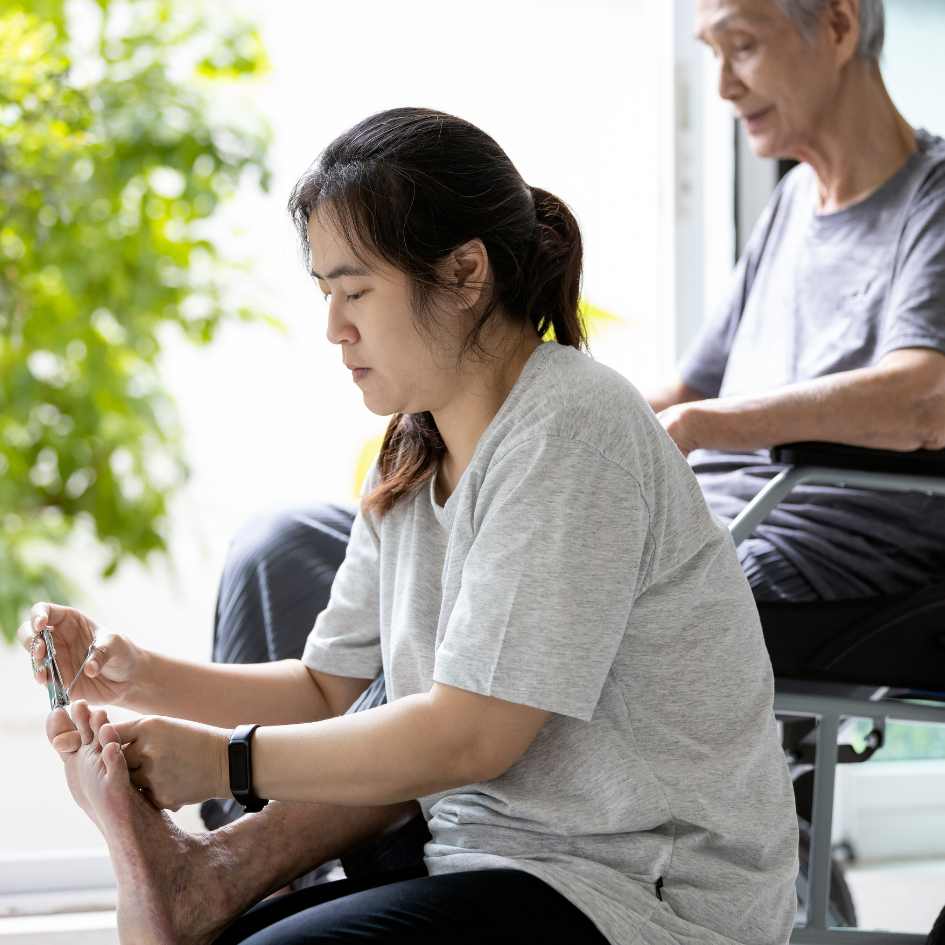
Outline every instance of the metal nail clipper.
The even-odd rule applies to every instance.
[[[90,644],[88,651],[75,676],[68,686],[65,685],[56,659],[56,652],[51,631],[48,627],[34,637],[30,649],[30,657],[34,675],[41,669],[46,669],[46,683],[51,709],[68,706],[70,702],[70,693],[96,649],[94,641]],[[46,647],[46,657],[38,664],[35,656],[36,648],[41,637]]]

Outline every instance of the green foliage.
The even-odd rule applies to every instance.
[[[122,561],[165,551],[167,500],[187,478],[176,411],[157,370],[167,331],[176,330],[197,345],[211,342],[221,324],[233,319],[274,321],[227,297],[226,289],[238,266],[223,259],[205,225],[242,182],[268,189],[268,129],[251,115],[227,116],[219,110],[220,84],[262,74],[268,66],[257,32],[228,14],[222,33],[194,4],[164,0],[24,0],[0,0],[0,629],[10,638],[30,601],[67,597],[69,584],[54,563],[55,550],[81,523],[89,526],[110,555],[103,577],[112,575]]]

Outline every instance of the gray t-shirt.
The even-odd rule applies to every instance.
[[[865,200],[834,213],[816,213],[817,181],[809,165],[799,165],[784,178],[766,208],[737,267],[728,297],[706,326],[680,367],[684,382],[711,397],[757,393],[838,372],[875,365],[887,352],[906,347],[932,348],[945,353],[945,141],[919,129],[919,149],[897,173]],[[754,532],[808,580],[817,596],[829,600],[908,592],[945,576],[945,499],[917,493],[880,493],[859,489],[804,486],[797,488]],[[764,484],[783,468],[769,462],[767,451],[733,453],[698,449],[688,457],[712,510],[731,521]]]
[[[359,512],[326,609],[319,615],[302,657],[306,665],[333,674],[370,678],[384,668],[389,701],[431,689],[433,681],[554,712],[522,759],[502,776],[419,799],[432,836],[423,853],[430,875],[500,866],[522,869],[546,881],[586,913],[613,945],[692,943],[778,945],[787,941],[794,917],[797,834],[793,795],[773,715],[773,677],[755,606],[726,528],[706,508],[695,476],[642,397],[625,378],[583,352],[552,342],[537,346],[510,393],[478,442],[472,460],[444,506],[435,503],[432,477],[381,519]],[[653,884],[662,876],[662,902]],[[378,480],[375,466],[365,489]]]

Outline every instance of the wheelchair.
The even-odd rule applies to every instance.
[[[758,604],[761,620],[775,675],[775,712],[781,727],[785,753],[794,782],[801,836],[801,868],[798,878],[799,913],[790,942],[801,945],[945,945],[945,908],[929,935],[855,929],[855,911],[840,866],[832,856],[832,827],[836,765],[864,762],[882,746],[888,719],[945,724],[945,575],[942,581],[905,596],[846,602],[806,604]],[[729,526],[735,546],[746,539],[776,505],[801,483],[945,495],[945,451],[898,452],[822,443],[792,443],[771,449],[771,462],[785,467],[764,487]],[[862,750],[843,743],[842,735],[851,719],[872,719],[872,728]]]

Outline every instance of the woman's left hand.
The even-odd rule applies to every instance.
[[[175,811],[185,804],[201,802],[209,798],[229,796],[228,743],[230,730],[188,721],[160,716],[146,716],[132,721],[115,723],[133,784],[143,790],[156,807]]]

